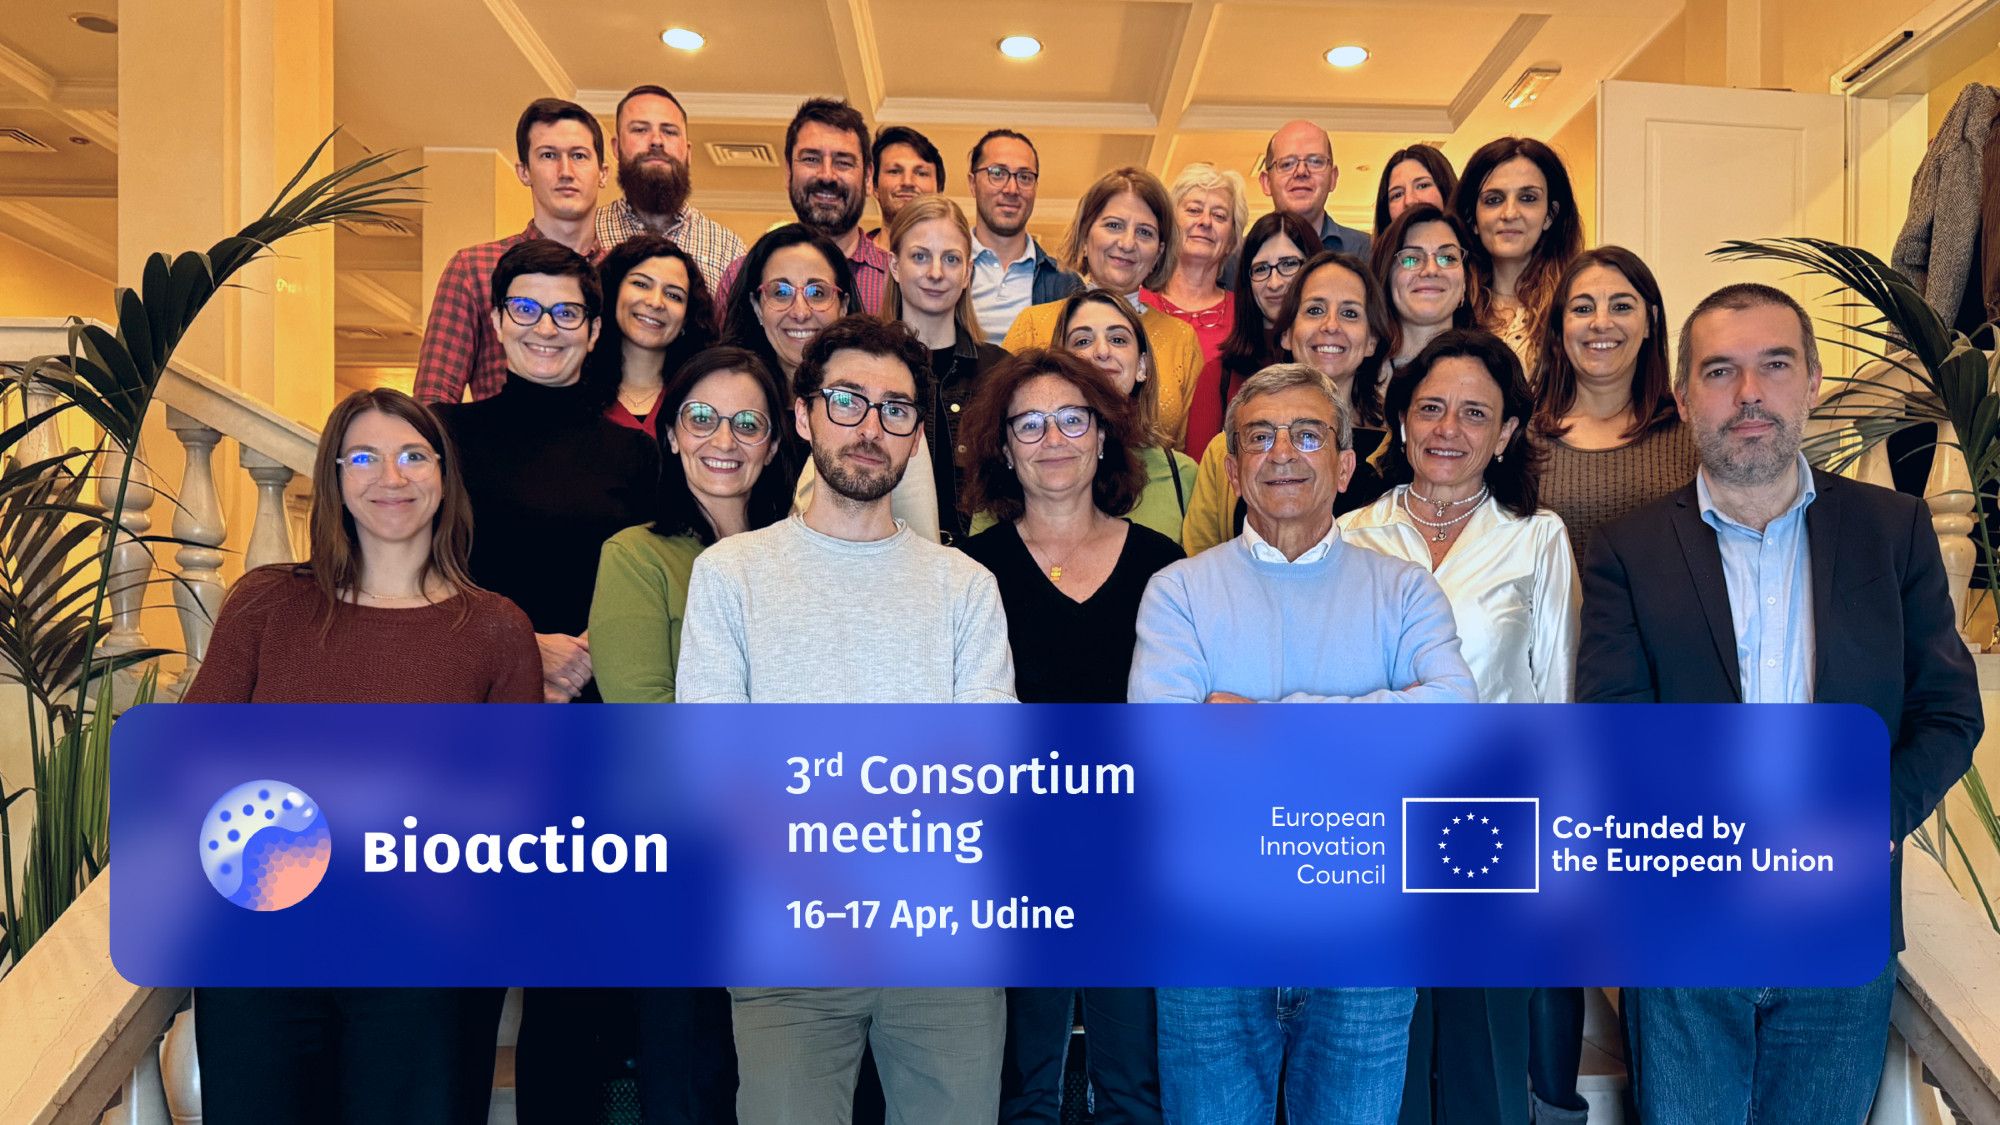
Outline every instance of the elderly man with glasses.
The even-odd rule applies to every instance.
[[[1471,702],[1476,696],[1447,599],[1423,568],[1343,542],[1333,518],[1333,500],[1355,469],[1349,408],[1324,375],[1305,365],[1280,363],[1253,374],[1226,409],[1227,475],[1249,510],[1239,538],[1159,571],[1142,600],[1129,688],[1131,702]],[[1414,989],[1161,989],[1157,997],[1162,1100],[1168,1120],[1237,1125],[1272,1121],[1282,1081],[1288,1116],[1295,1121],[1395,1122],[1401,1098]]]
[[[928,351],[905,326],[853,315],[825,327],[807,348],[795,377],[795,427],[808,439],[821,486],[808,510],[774,526],[728,537],[697,556],[690,579],[677,684],[681,702],[1014,702],[1014,675],[1001,599],[991,574],[964,554],[918,537],[891,515],[889,497],[916,449],[931,377]],[[989,1122],[997,1117],[1005,1000],[1000,988],[732,988],[739,1071],[738,1119],[748,1125],[807,1125],[848,1121],[864,1042],[872,1046],[892,1121]]]

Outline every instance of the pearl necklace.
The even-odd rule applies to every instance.
[[[1472,497],[1447,503],[1420,496],[1411,489],[1406,489],[1403,498],[1404,509],[1414,522],[1433,531],[1431,542],[1442,543],[1448,539],[1448,529],[1470,518],[1478,509],[1476,502],[1485,499],[1490,491],[1483,484],[1481,490]],[[1461,514],[1440,522],[1426,519],[1417,514],[1410,502],[1412,495],[1437,509],[1435,514],[1441,516],[1446,507],[1469,503],[1474,505]]]

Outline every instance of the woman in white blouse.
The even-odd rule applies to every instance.
[[[1383,479],[1394,486],[1373,504],[1340,517],[1341,535],[1350,542],[1422,565],[1432,572],[1452,605],[1466,658],[1483,702],[1568,702],[1571,698],[1578,623],[1578,574],[1561,518],[1536,506],[1540,449],[1528,439],[1534,401],[1515,353],[1497,337],[1477,329],[1452,329],[1435,336],[1390,382],[1383,407],[1391,431],[1383,458]],[[1402,1124],[1472,1120],[1524,1125],[1528,1120],[1529,989],[1424,989],[1413,1018]]]

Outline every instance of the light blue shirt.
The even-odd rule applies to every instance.
[[[1697,472],[1696,493],[1701,518],[1715,530],[1731,608],[1742,698],[1745,702],[1812,703],[1815,638],[1811,593],[1812,586],[1806,510],[1817,496],[1808,461],[1801,453],[1796,464],[1801,488],[1794,503],[1760,532],[1731,519],[1714,505],[1705,468]]]
[[[981,331],[989,341],[999,341],[1004,337],[1020,313],[1032,303],[1035,270],[1040,249],[1031,237],[1027,244],[1027,253],[1011,263],[1002,263],[996,252],[980,243],[975,235],[973,239],[973,268],[970,289],[975,316]]]

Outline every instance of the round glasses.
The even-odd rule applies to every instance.
[[[704,439],[713,435],[727,423],[734,438],[742,444],[756,446],[764,444],[773,433],[770,418],[758,410],[748,409],[725,416],[717,408],[705,402],[689,401],[682,406],[678,414],[679,424],[691,436]]]
[[[1096,416],[1089,407],[1072,405],[1060,407],[1052,412],[1028,411],[1007,418],[1006,423],[1014,439],[1023,444],[1033,444],[1041,442],[1051,427],[1068,439],[1079,439],[1090,433]]]
[[[841,296],[841,289],[827,282],[811,281],[802,286],[784,281],[763,283],[756,291],[765,308],[772,311],[786,311],[802,298],[809,311],[824,312],[836,306]]]
[[[871,410],[877,412],[882,430],[892,436],[907,436],[913,433],[923,418],[917,403],[904,400],[894,400],[875,403],[859,393],[841,388],[823,388],[818,392],[825,404],[829,419],[838,425],[851,428],[859,425]]]
[[[1424,251],[1410,250],[1401,251],[1394,259],[1394,265],[1407,272],[1415,272],[1423,267],[1427,258],[1435,263],[1440,270],[1450,270],[1458,268],[1462,263],[1462,256],[1457,249],[1441,249],[1427,255]]]
[[[1281,277],[1291,277],[1297,274],[1304,264],[1304,258],[1295,256],[1287,256],[1271,261],[1255,263],[1250,267],[1249,275],[1252,282],[1261,283],[1267,280],[1274,272]]]
[[[393,460],[401,473],[407,476],[416,476],[430,473],[438,467],[438,457],[431,450],[411,448],[398,451],[392,458],[372,450],[355,450],[336,457],[336,462],[354,476],[375,476],[384,471],[388,462]]]
[[[532,327],[538,324],[545,315],[549,316],[560,330],[573,330],[581,327],[590,316],[584,304],[573,302],[560,302],[546,306],[529,297],[508,297],[501,303],[511,321],[524,327]]]

